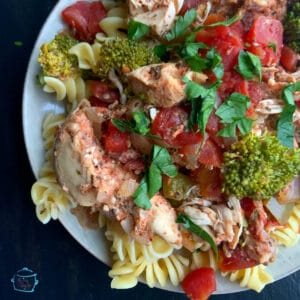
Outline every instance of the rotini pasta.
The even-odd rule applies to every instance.
[[[193,252],[192,255],[191,269],[193,270],[202,267],[210,267],[214,269],[215,270],[217,270],[217,260],[215,254],[212,249],[208,249],[210,250],[204,252],[202,251],[196,252],[198,251]]]
[[[44,78],[45,84],[43,90],[48,93],[56,93],[56,99],[59,101],[66,99],[68,100],[68,110],[70,111],[75,109],[78,105],[79,101],[83,99],[88,97],[88,93],[86,83],[81,77],[75,78],[77,79],[69,78],[63,80],[53,77],[45,76]]]
[[[266,270],[264,265],[259,265],[254,267],[238,270],[234,272],[230,272],[222,273],[222,276],[228,276],[230,281],[239,281],[241,287],[247,287],[256,291],[259,292],[264,288],[266,284],[273,282],[273,278]]]
[[[107,37],[126,37],[126,35],[124,32],[128,27],[127,23],[128,9],[123,5],[119,5],[108,10],[107,15],[107,17],[100,21],[99,25],[102,30],[103,30]]]
[[[292,213],[288,220],[286,225],[282,228],[277,229],[271,233],[272,237],[278,241],[278,243],[279,243],[287,247],[291,247],[295,245],[299,239],[300,216],[300,204],[296,204],[293,209]]]
[[[33,202],[36,206],[36,214],[38,219],[44,224],[48,223],[52,219],[57,219],[60,212],[62,212],[66,210],[70,201],[70,196],[62,190],[61,186],[57,183],[56,176],[51,176],[41,178],[34,183],[31,190],[31,195]]]
[[[111,285],[114,288],[128,288],[137,284],[137,277],[142,275],[149,287],[154,287],[158,282],[161,286],[165,286],[168,278],[174,285],[178,285],[185,275],[189,264],[189,260],[181,255],[173,253],[173,247],[162,239],[156,236],[148,247],[147,246],[140,244],[126,235],[118,225],[108,221],[106,234],[107,238],[112,241],[112,246],[111,250],[115,253],[114,259],[115,261],[109,274],[113,279]]]
[[[50,114],[47,114],[43,122],[43,130],[42,134],[44,142],[44,148],[46,152],[45,155],[45,160],[47,161],[51,159],[53,155],[54,139],[57,128],[57,126],[63,123],[65,119],[65,115],[63,114],[58,114],[56,115],[52,113],[48,113]]]

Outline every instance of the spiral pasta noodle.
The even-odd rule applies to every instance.
[[[217,260],[214,251],[211,249],[207,250],[209,251],[201,252],[203,251],[198,252],[196,251],[192,253],[191,266],[191,270],[192,270],[203,267],[210,267],[216,270],[218,269]]]
[[[64,192],[60,186],[57,182],[55,175],[49,175],[49,176],[41,178],[34,183],[31,190],[31,195],[33,202],[36,206],[36,214],[38,219],[44,224],[48,223],[51,219],[57,219],[60,213],[66,210],[70,201],[70,196]]]
[[[235,282],[233,281],[237,281],[239,282],[241,287],[247,287],[256,291],[256,292],[260,292],[265,286],[267,284],[273,282],[273,278],[266,270],[264,265],[259,265],[253,267],[239,270],[232,272],[227,272],[221,273],[223,277],[224,276],[228,276],[230,281]]]
[[[75,78],[77,79],[72,78],[68,78],[64,80],[61,80],[55,77],[45,76],[44,78],[45,84],[43,90],[48,93],[56,93],[56,99],[59,101],[66,99],[68,100],[68,110],[71,111],[75,109],[78,105],[81,99],[87,98],[88,94],[86,83],[81,77]]]
[[[127,9],[124,5],[120,4],[116,5],[118,6],[112,7],[107,11],[107,17],[101,20],[99,24],[100,27],[106,35],[108,37],[126,37],[126,34],[121,30],[127,30],[128,27],[127,22],[127,18],[128,14]]]
[[[52,159],[53,154],[54,140],[57,128],[57,127],[65,121],[65,115],[63,114],[58,114],[56,115],[52,113],[48,113],[45,118],[43,122],[43,130],[42,134],[44,143],[44,148],[46,152],[45,156],[45,160],[47,161],[51,159]]]
[[[183,279],[187,272],[189,263],[189,260],[181,255],[173,252],[173,247],[159,237],[155,237],[149,246],[143,245],[127,236],[117,224],[108,221],[107,226],[106,236],[112,243],[111,251],[115,253],[114,260],[115,261],[109,274],[113,279],[111,285],[112,288],[129,288],[135,286],[138,281],[138,276],[144,277],[145,281],[148,286],[153,287],[158,283],[162,286],[165,286],[168,278],[172,284],[177,285]]]
[[[273,238],[277,240],[278,243],[283,245],[287,247],[291,247],[295,245],[297,242],[299,238],[300,216],[300,204],[295,204],[295,205],[289,218],[288,219],[287,223],[283,228],[279,228],[272,232],[271,234]]]

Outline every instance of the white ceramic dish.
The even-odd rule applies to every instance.
[[[64,28],[64,26],[60,19],[60,13],[63,8],[75,2],[74,0],[60,0],[54,8],[47,19],[38,37],[32,52],[29,63],[24,86],[23,101],[23,125],[24,137],[30,163],[34,174],[36,178],[39,170],[44,160],[44,152],[41,131],[43,118],[47,112],[61,113],[62,107],[55,99],[53,95],[44,93],[36,81],[36,76],[39,72],[39,68],[37,60],[40,45],[51,40],[57,32]],[[69,213],[65,213],[58,218],[62,224],[79,243],[87,250],[105,264],[110,265],[110,257],[109,248],[106,240],[102,232],[83,229],[74,217]],[[276,281],[296,271],[300,268],[300,264],[299,260],[300,254],[300,243],[297,246],[289,249],[285,248],[280,248],[276,261],[272,264],[268,266],[268,269]],[[238,283],[232,283],[226,278],[219,276],[217,278],[217,290],[216,294],[234,293],[243,290]],[[164,288],[175,292],[181,292],[180,288],[169,285]],[[33,211],[32,217],[36,217]]]

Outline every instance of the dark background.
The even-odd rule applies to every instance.
[[[92,256],[71,237],[59,222],[52,221],[46,226],[41,224],[35,217],[34,206],[31,201],[30,194],[31,186],[35,180],[31,171],[24,146],[22,131],[22,119],[21,112],[23,83],[30,54],[39,31],[45,19],[57,1],[53,0],[1,0],[0,9],[1,13],[0,22],[0,46],[1,89],[0,128],[1,136],[0,157],[1,161],[0,200],[0,300],[22,299],[57,300],[64,299],[68,300],[107,299],[187,299],[184,295],[149,288],[142,284],[132,290],[110,290],[110,279],[107,275],[109,268]],[[230,300],[269,299],[300,299],[300,271],[266,287],[262,293],[258,294],[252,291],[238,293],[230,295],[212,296],[212,300],[226,299]],[[14,291],[11,280],[15,272],[23,267],[27,267],[37,272],[39,282],[34,293],[25,293]],[[15,41],[22,41],[22,46],[15,45]]]

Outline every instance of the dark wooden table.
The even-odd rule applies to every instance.
[[[34,206],[31,201],[30,194],[30,189],[34,180],[27,158],[23,140],[21,112],[23,83],[28,60],[35,40],[44,20],[57,1],[53,0],[10,0],[1,2],[0,6],[1,10],[0,42],[1,92],[0,126],[1,138],[0,156],[1,162],[0,199],[0,299],[6,300],[19,299],[57,300],[64,299],[68,300],[119,299],[186,299],[185,295],[172,293],[156,289],[151,289],[142,284],[132,290],[110,290],[110,279],[107,275],[109,268],[97,260],[76,242],[66,231],[59,222],[52,222],[46,226],[41,224],[35,217]],[[228,295],[212,296],[212,300],[226,299],[230,300],[271,299],[279,299],[283,300],[300,299],[300,271],[268,286],[260,294],[250,291]],[[39,282],[33,293],[27,293],[14,291],[11,279],[16,272],[26,266],[36,272]]]

